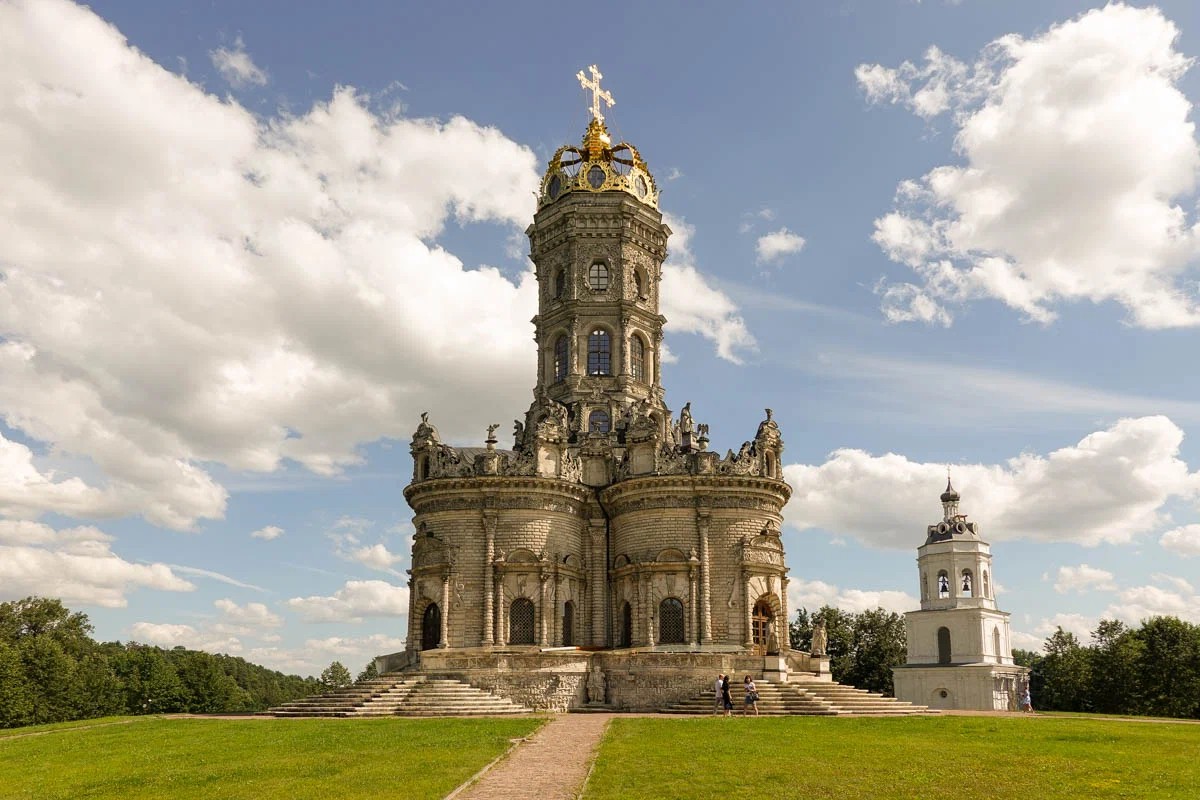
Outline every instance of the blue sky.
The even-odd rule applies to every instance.
[[[1058,624],[1085,635],[1099,617],[1169,613],[1200,621],[1200,379],[1193,367],[1200,323],[1196,182],[1200,161],[1191,105],[1200,95],[1200,11],[1184,1],[1150,7],[1058,2],[852,2],[821,4],[610,4],[596,20],[559,6],[355,3],[351,10],[297,3],[153,3],[0,2],[0,170],[7,187],[0,229],[0,599],[54,593],[91,615],[99,636],[225,650],[283,669],[314,672],[336,657],[358,670],[369,656],[401,647],[411,515],[400,494],[412,470],[406,444],[422,410],[457,444],[479,444],[486,425],[522,415],[533,383],[532,290],[522,232],[533,214],[532,190],[551,153],[583,134],[588,106],[574,73],[596,62],[617,102],[606,116],[614,135],[635,142],[657,177],[674,235],[664,287],[667,403],[711,424],[714,449],[738,448],[771,406],[782,427],[794,498],[785,512],[793,605],[915,608],[915,555],[951,464],[964,507],[992,542],[1001,608],[1012,612],[1017,645],[1034,648]]]

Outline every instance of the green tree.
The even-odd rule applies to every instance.
[[[121,682],[125,708],[130,714],[165,713],[181,712],[186,709],[186,692],[173,665],[161,649],[131,642],[112,659],[114,669]]]
[[[894,695],[892,667],[905,663],[906,653],[906,632],[903,616],[880,608],[855,614],[851,621],[852,638],[847,665],[841,679],[856,687],[888,695]]]
[[[1174,617],[1155,617],[1145,621],[1133,635],[1141,650],[1137,666],[1140,682],[1140,713],[1160,716],[1183,717],[1200,717],[1200,627]]]
[[[1092,635],[1092,643],[1089,654],[1091,663],[1090,706],[1094,711],[1102,713],[1134,713],[1140,706],[1139,694],[1140,690],[1139,665],[1145,645],[1121,621],[1101,619]]]
[[[356,682],[360,682],[378,677],[379,675],[375,662],[373,658],[359,674],[356,679]]]
[[[1045,654],[1039,666],[1041,689],[1033,698],[1036,707],[1055,710],[1072,711],[1090,711],[1091,677],[1089,653],[1081,646],[1074,635],[1058,627],[1053,635],[1049,637],[1043,647]],[[1036,684],[1031,684],[1031,688],[1036,688]]]
[[[0,640],[0,727],[19,727],[30,723],[33,713],[33,704],[31,691],[26,678],[20,652],[16,647],[9,643]]]
[[[348,686],[352,683],[352,676],[348,669],[340,662],[335,660],[322,672],[319,680],[324,691],[329,691],[333,689]]]
[[[33,637],[46,637],[58,643],[66,653],[74,657],[79,657],[95,648],[95,643],[90,637],[93,627],[85,614],[71,612],[56,598],[27,597],[22,600],[0,603],[0,640],[17,645],[21,640]]]
[[[77,696],[76,675],[76,664],[60,643],[48,635],[28,635],[22,637],[18,646],[21,660],[30,691],[32,710],[29,723],[36,724],[75,720],[75,708]]]

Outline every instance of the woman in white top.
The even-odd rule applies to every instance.
[[[756,686],[750,675],[746,674],[744,682],[744,701],[743,716],[747,715],[749,709],[753,708],[755,717],[759,715],[759,710],[757,704],[759,697]]]

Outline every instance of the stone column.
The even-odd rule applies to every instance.
[[[442,578],[441,607],[441,614],[440,639],[438,645],[439,648],[448,648],[449,609],[450,587],[450,575],[448,570]]]
[[[790,634],[788,625],[789,615],[788,609],[787,590],[789,579],[785,576],[780,576],[780,601],[783,619],[778,633],[781,651],[786,650],[791,648],[790,641]]]
[[[420,648],[414,636],[414,632],[416,629],[416,595],[414,589],[414,581],[409,570],[410,577],[408,581],[409,599],[408,626],[406,636],[405,651],[416,651]]]
[[[623,377],[627,377],[630,375],[629,364],[629,331],[631,319],[631,314],[625,313],[621,315],[621,328],[620,332],[621,340],[621,347],[620,352],[621,362],[618,374]]]
[[[653,386],[661,386],[661,371],[660,367],[661,357],[661,347],[663,339],[663,334],[661,329],[654,331],[653,376]]]
[[[507,644],[507,627],[506,620],[507,614],[505,593],[504,572],[497,566],[496,571],[495,591],[496,595],[496,629],[495,634],[496,644],[502,647]]]
[[[751,588],[750,582],[751,578],[749,571],[743,570],[742,575],[744,587],[743,591],[745,606],[744,620],[745,624],[745,638],[744,645],[748,648],[753,647],[752,611]]]
[[[534,316],[534,320],[535,329],[532,337],[536,344],[538,361],[537,362],[537,386],[541,387],[547,385],[553,381],[553,375],[548,381],[545,369],[546,363],[546,354],[541,339],[540,320],[540,316]]]
[[[485,511],[483,516],[482,523],[485,539],[485,556],[483,597],[484,601],[483,620],[483,645],[488,648],[494,645],[494,619],[495,615],[494,604],[493,570],[494,550],[494,540],[496,525],[496,518],[494,512],[490,513]]]
[[[589,530],[591,545],[590,563],[592,568],[590,585],[591,635],[590,641],[593,646],[604,646],[614,644],[608,640],[606,621],[606,605],[604,601],[604,589],[607,585],[607,561],[605,553],[605,523],[603,519],[592,518],[589,522]]]
[[[539,645],[543,647],[549,646],[549,638],[547,613],[549,610],[549,599],[548,595],[549,585],[549,574],[544,569],[539,575],[540,586],[539,601]]]
[[[569,367],[568,374],[571,376],[578,376],[580,373],[579,362],[580,341],[579,330],[579,321],[577,317],[572,317],[570,323],[569,329],[570,333],[570,346],[568,356]]]
[[[699,640],[697,619],[698,615],[696,602],[697,598],[697,571],[695,567],[689,567],[689,600],[688,613],[686,618],[688,631],[686,633],[688,642],[695,646],[699,645]]]
[[[562,606],[561,591],[563,576],[558,571],[558,563],[556,562],[553,580],[552,605],[553,623],[552,646],[563,646],[562,621],[562,614],[560,610]]]
[[[698,514],[697,523],[699,534],[700,556],[701,630],[700,635],[701,643],[707,645],[712,643],[711,609],[711,560],[709,544],[710,514],[705,510],[699,510]]]

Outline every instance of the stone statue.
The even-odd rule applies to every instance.
[[[810,654],[813,656],[825,656],[827,644],[827,632],[825,622],[823,617],[814,621]]]
[[[492,424],[487,426],[487,441],[493,441],[494,437],[495,431],[500,427],[499,424]]]
[[[589,673],[586,684],[587,700],[588,704],[604,704],[606,697],[606,677],[599,667],[594,665]]]
[[[702,423],[697,426],[698,437],[703,439],[708,437],[709,431],[709,425],[706,423]]]
[[[420,414],[421,424],[424,425],[428,425],[428,420],[429,412],[425,411]]]
[[[690,409],[690,401],[683,406],[680,414],[679,427],[682,434],[687,435],[691,434],[694,429],[693,418]]]
[[[523,441],[525,428],[523,423],[519,420],[514,420],[514,442],[515,446],[514,449],[519,449]]]

